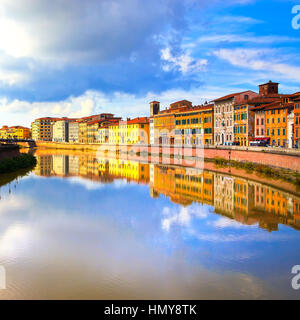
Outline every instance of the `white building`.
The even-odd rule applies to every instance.
[[[68,142],[74,143],[78,143],[79,141],[79,123],[77,122],[70,122],[68,126]]]
[[[53,124],[53,134],[52,141],[57,142],[67,142],[69,141],[68,136],[69,138],[68,129],[68,121],[64,120],[60,120],[62,121],[58,121]]]
[[[150,145],[153,145],[154,143],[154,118],[150,118],[150,127],[149,129],[150,133],[149,131],[150,135]]]
[[[215,133],[214,139],[215,145],[228,145],[232,144],[235,140],[234,129],[234,108],[235,104],[247,103],[247,101],[253,98],[259,94],[249,90],[243,92],[231,94],[214,100],[214,135]]]

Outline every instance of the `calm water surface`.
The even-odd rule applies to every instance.
[[[0,182],[0,265],[5,266],[7,290],[0,290],[0,298],[5,299],[167,299],[223,299],[300,298],[300,292],[291,288],[291,267],[300,263],[300,198],[296,192],[288,192],[269,185],[244,178],[211,171],[163,165],[150,165],[139,162],[101,158],[89,154],[72,153],[54,154],[48,151],[37,150],[38,166],[26,176]]]

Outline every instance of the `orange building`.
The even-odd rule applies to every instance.
[[[254,114],[252,110],[251,112],[251,106],[248,105],[250,104],[240,104],[234,106],[234,129],[235,141],[239,142],[239,145],[244,146],[249,146],[249,142],[253,139],[254,135]]]
[[[266,130],[266,137],[270,137],[270,145],[275,146],[286,147],[288,139],[288,115],[292,112],[294,108],[294,104],[288,100],[290,98],[284,98],[279,102],[275,102],[265,106]]]

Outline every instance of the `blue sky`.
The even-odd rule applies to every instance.
[[[154,0],[150,2],[138,0],[73,0],[71,5],[69,0],[22,0],[16,1],[0,0],[0,125],[13,124],[29,125],[33,119],[42,116],[85,116],[89,114],[110,111],[122,116],[148,115],[148,103],[153,99],[161,101],[164,106],[181,99],[187,99],[197,104],[234,91],[248,89],[257,90],[257,85],[271,79],[280,82],[280,90],[285,93],[300,91],[300,54],[300,30],[292,29],[292,7],[300,1],[270,0],[212,0],[208,1],[194,0]]]

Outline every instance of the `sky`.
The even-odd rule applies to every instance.
[[[105,112],[110,112],[123,117],[149,116],[149,101],[159,100],[164,108],[174,101],[186,99],[197,105],[229,93],[251,89],[257,92],[259,84],[272,80],[280,83],[280,92],[285,93],[300,91],[300,31],[298,27],[297,8],[292,10],[295,5],[300,5],[300,0],[154,0],[150,1],[134,0],[17,0],[0,0],[0,125],[29,125],[34,119],[42,116],[69,117],[78,117]]]

